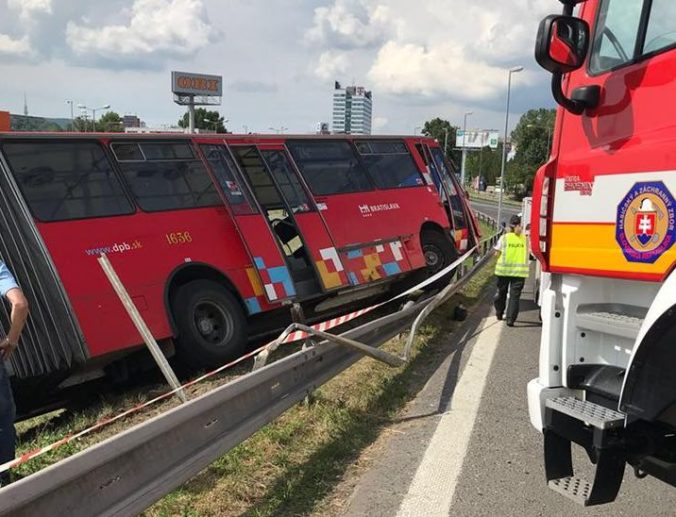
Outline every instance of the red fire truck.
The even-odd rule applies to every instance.
[[[16,380],[67,384],[130,363],[120,360],[143,343],[95,259],[105,252],[157,340],[174,343],[179,361],[209,367],[241,353],[249,338],[284,326],[291,301],[300,303],[309,319],[318,319],[383,296],[424,273],[446,267],[475,236],[475,221],[436,141],[427,138],[383,137],[112,135],[0,134],[0,254],[14,272],[31,303],[31,317],[11,366]],[[433,184],[444,174],[443,200]],[[7,323],[6,310],[0,316]]]
[[[549,280],[540,300],[543,324],[538,377],[527,385],[531,423],[544,434],[544,458],[549,487],[587,506],[615,500],[628,462],[638,477],[650,475],[676,486],[676,275],[673,271],[676,260],[676,183],[675,122],[676,118],[676,3],[671,0],[563,0],[563,14],[546,17],[539,27],[535,53],[538,63],[552,73],[552,92],[559,106],[551,158],[536,174],[531,222],[531,246]],[[588,482],[575,475],[571,454],[571,443],[582,445],[595,465],[595,478]]]

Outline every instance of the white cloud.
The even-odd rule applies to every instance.
[[[330,5],[315,9],[313,27],[306,32],[306,39],[317,44],[322,52],[316,74],[325,77],[337,50],[349,47],[360,48],[361,59],[350,67],[355,75],[366,75],[371,83],[367,85],[378,93],[480,101],[493,99],[504,91],[507,67],[518,65],[533,66],[532,50],[538,22],[545,15],[556,10],[549,0],[483,0],[479,2],[465,2],[462,6],[447,0],[331,0]],[[529,83],[533,82],[533,74],[527,71],[519,75],[519,81]],[[357,69],[360,62],[366,69]]]
[[[52,14],[52,0],[8,0],[7,4],[10,10],[18,11],[21,21],[29,21],[35,14]]]
[[[7,35],[0,33],[0,56],[21,57],[25,57],[32,54],[31,48],[28,37],[24,36],[19,39],[14,39]]]
[[[420,45],[388,42],[380,50],[368,75],[373,89],[382,92],[395,94],[418,95],[433,97],[446,95],[461,99],[478,101],[488,99],[502,92],[505,86],[506,73],[504,68],[490,65],[479,60],[467,58],[459,47],[451,43],[442,44],[427,48]],[[526,71],[526,81],[530,76]]]
[[[349,60],[345,52],[327,51],[320,55],[317,66],[314,72],[316,76],[324,80],[336,79],[346,72],[349,66]]]
[[[130,13],[129,25],[110,25],[98,28],[81,25],[75,22],[69,22],[66,29],[66,42],[77,55],[100,57],[114,61],[135,60],[152,56],[184,57],[193,55],[208,44],[218,32],[209,24],[202,0],[135,0]]]
[[[388,125],[389,121],[389,119],[385,117],[375,117],[373,120],[372,125],[374,130],[378,130],[382,129]]]
[[[384,5],[380,5],[370,0],[336,0],[331,7],[319,7],[315,9],[313,26],[306,32],[305,37],[307,42],[323,45],[334,46],[340,48],[355,48],[366,47],[379,44],[395,29],[398,23],[393,16],[389,7]]]

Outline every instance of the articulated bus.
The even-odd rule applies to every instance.
[[[390,294],[400,285],[447,266],[475,240],[479,232],[468,203],[436,141],[425,138],[398,137],[205,135],[28,134],[0,133],[0,251],[30,300],[32,312],[20,346],[11,361],[15,384],[64,386],[105,373],[122,374],[129,365],[129,353],[141,349],[142,341],[98,263],[98,256],[106,253],[157,341],[175,347],[177,361],[199,367],[213,366],[242,353],[249,339],[282,327],[288,319],[288,304],[300,303],[308,319],[317,319]]]

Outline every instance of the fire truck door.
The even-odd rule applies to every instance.
[[[226,145],[202,145],[201,149],[208,160],[227,201],[226,205],[243,241],[266,297],[271,302],[279,302],[296,296],[296,288],[284,256],[271,229],[264,212],[251,194]]]

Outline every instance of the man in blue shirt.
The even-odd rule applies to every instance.
[[[11,306],[10,321],[10,328],[6,336],[1,336],[0,343],[0,465],[15,458],[15,443],[16,437],[14,425],[15,415],[15,406],[9,376],[4,363],[18,346],[19,338],[25,324],[28,314],[28,303],[22,291],[4,262],[0,260],[0,294],[8,300]],[[2,472],[0,476],[0,486],[8,484],[10,480],[8,472]]]

